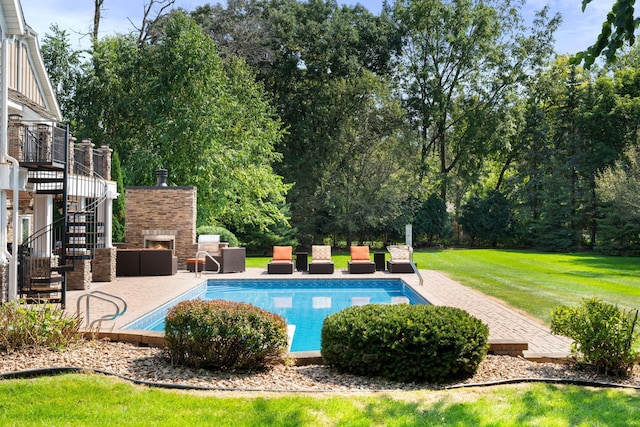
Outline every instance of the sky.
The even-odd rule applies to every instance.
[[[595,42],[607,13],[615,0],[592,0],[583,14],[581,8],[582,0],[527,0],[523,11],[526,19],[531,20],[534,12],[548,5],[552,14],[559,12],[563,18],[563,22],[556,33],[556,52],[560,54],[570,54],[584,50]],[[94,1],[86,0],[21,0],[22,6],[26,22],[37,32],[41,41],[47,33],[51,33],[50,25],[55,23],[70,34],[73,48],[88,47],[88,37],[81,36],[91,31]],[[144,5],[150,0],[104,0],[100,32],[100,36],[133,31],[135,26],[139,26],[143,15]],[[338,0],[339,4],[353,5],[360,3],[376,15],[381,11],[382,0]],[[221,1],[176,0],[174,5],[191,12],[198,6],[209,3],[215,4]]]

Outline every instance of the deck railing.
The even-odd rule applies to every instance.
[[[27,121],[14,117],[9,122],[9,155],[19,161],[23,166],[31,168],[44,165],[49,165],[62,168],[68,157],[70,173],[92,177],[97,175],[109,179],[110,175],[108,154],[110,150],[105,145],[99,149],[94,149],[90,139],[85,139],[78,143],[73,143],[73,139],[66,129],[58,126],[53,122]],[[65,156],[67,147],[72,147],[69,156]]]

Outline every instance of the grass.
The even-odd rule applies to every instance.
[[[0,381],[0,425],[40,426],[44,425],[69,426],[81,425],[102,426],[122,425],[133,426],[178,426],[201,425],[232,426],[412,426],[420,425],[501,426],[539,425],[550,426],[640,426],[640,395],[634,391],[618,389],[602,389],[544,384],[532,384],[436,391],[407,392],[401,394],[335,395],[274,394],[258,396],[217,396],[212,392],[190,393],[135,386],[120,380],[96,375],[73,374],[33,379]]]
[[[549,324],[552,310],[559,305],[579,306],[583,298],[595,297],[625,309],[640,309],[640,258],[603,256],[591,253],[561,254],[511,250],[441,250],[418,252],[413,257],[421,269],[437,270],[443,272],[456,281],[499,299],[544,321]]]

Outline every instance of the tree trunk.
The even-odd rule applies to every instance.
[[[97,40],[98,39],[99,27],[101,16],[101,11],[104,0],[95,0],[94,15],[93,36],[93,40]]]

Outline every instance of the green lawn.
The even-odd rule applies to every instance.
[[[558,305],[579,305],[582,298],[597,297],[609,303],[616,304],[625,309],[640,309],[640,258],[603,256],[591,253],[561,254],[510,250],[442,250],[418,252],[413,257],[422,269],[429,269],[441,271],[463,284],[500,299],[544,321],[549,324],[551,311]]]
[[[100,376],[75,374],[24,380],[0,381],[0,425],[13,426],[190,426],[194,425],[299,427],[306,426],[418,426],[444,425],[465,426],[516,426],[529,425],[554,426],[640,426],[640,396],[636,391],[541,384],[515,385],[451,390],[359,395],[336,395],[274,394],[258,396],[218,396],[214,393],[172,391],[135,386],[117,379]]]

